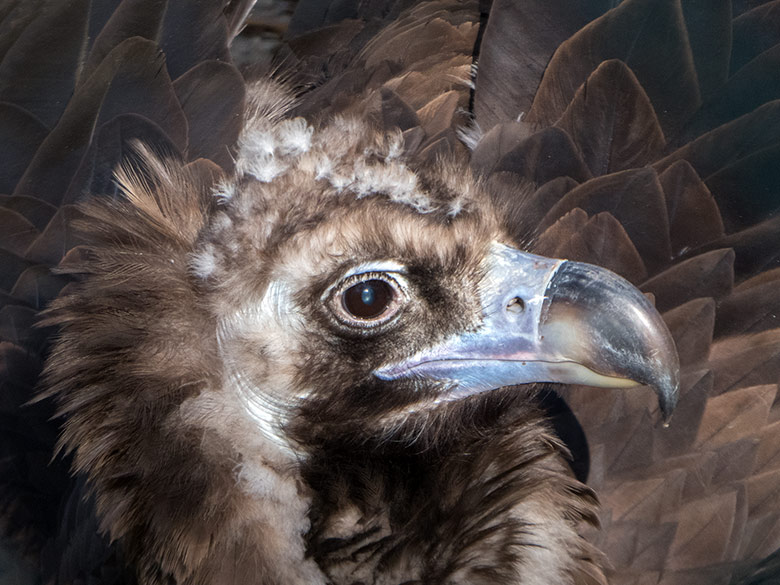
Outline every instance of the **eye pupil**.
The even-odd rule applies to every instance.
[[[343,308],[352,316],[361,319],[374,319],[383,315],[393,300],[394,292],[391,286],[382,280],[374,279],[358,283],[347,289],[343,295]]]

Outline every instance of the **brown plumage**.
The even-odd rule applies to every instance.
[[[0,130],[10,153],[0,175],[0,249],[2,253],[2,514],[4,530],[47,581],[66,583],[289,584],[769,583],[777,580],[780,519],[777,446],[778,306],[777,85],[772,65],[779,30],[773,3],[721,2],[717,8],[672,0],[627,0],[623,3],[398,1],[383,4],[300,2],[272,74],[236,70],[226,49],[252,4],[127,0],[117,3],[1,3]],[[512,249],[606,266],[651,296],[676,344],[681,376],[679,402],[668,428],[659,421],[678,398],[659,378],[678,369],[662,346],[628,345],[631,335],[608,327],[645,328],[620,315],[581,312],[562,277],[577,264],[556,265],[545,281],[542,330],[588,366],[593,332],[628,344],[617,349],[640,365],[622,365],[604,347],[594,385],[617,385],[603,377],[651,383],[657,391],[540,384],[556,377],[507,379],[490,359],[462,375],[426,367],[454,348],[486,334],[496,319],[486,303],[523,256]],[[577,343],[556,338],[550,323],[584,319]],[[518,295],[500,310],[534,315],[535,300]],[[651,322],[655,313],[625,287],[631,309]],[[391,299],[378,313],[356,318],[350,306],[370,311],[375,295]],[[573,305],[574,317],[553,308],[556,295]],[[663,368],[642,359],[662,354]]]

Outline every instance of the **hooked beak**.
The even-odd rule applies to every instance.
[[[454,398],[511,385],[539,382],[553,382],[615,388],[649,385],[656,391],[664,420],[668,419],[677,401],[679,382],[679,361],[672,337],[657,311],[639,290],[612,272],[589,264],[551,259],[522,252],[496,243],[488,259],[488,271],[481,288],[483,319],[478,329],[451,337],[401,362],[384,366],[374,373],[384,379],[419,377],[447,381],[453,384],[450,396]]]

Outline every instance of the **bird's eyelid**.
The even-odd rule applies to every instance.
[[[365,273],[395,273],[406,274],[406,266],[396,261],[390,260],[383,260],[385,261],[367,262],[353,267],[344,274],[340,280],[343,281],[353,276]]]

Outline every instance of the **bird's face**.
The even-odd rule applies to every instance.
[[[376,438],[377,432],[412,438],[422,419],[454,402],[510,385],[557,382],[613,387],[655,384],[664,410],[672,405],[676,388],[674,347],[659,316],[641,293],[615,275],[596,267],[535,256],[512,247],[490,205],[485,199],[455,214],[434,209],[426,214],[381,195],[366,196],[318,194],[305,203],[281,209],[275,202],[273,187],[250,182],[243,187],[257,215],[246,215],[247,203],[235,205],[213,219],[218,228],[204,244],[195,264],[208,267],[215,293],[219,344],[228,382],[263,433],[285,449],[297,452],[302,443],[316,444],[330,437]],[[273,230],[266,230],[268,218],[273,218]]]
[[[499,235],[494,223],[482,213],[462,213],[455,217],[440,213],[422,214],[377,196],[356,200],[352,197],[349,205],[334,204],[326,213],[288,210],[290,224],[280,228],[284,235],[271,235],[272,247],[255,248],[251,261],[241,268],[242,279],[231,269],[229,278],[214,285],[214,296],[218,298],[218,337],[226,372],[248,410],[268,436],[282,443],[288,440],[284,426],[303,414],[313,425],[374,428],[411,412],[428,409],[448,394],[449,381],[432,379],[391,380],[381,374],[382,367],[397,363],[444,340],[478,328],[483,318],[480,288],[484,283],[490,250]],[[211,254],[224,260],[228,249],[241,250],[253,237],[240,235],[243,230],[254,231],[255,225],[226,216],[219,220],[233,227],[225,232],[228,242],[210,241]],[[230,303],[224,301],[229,291]]]

